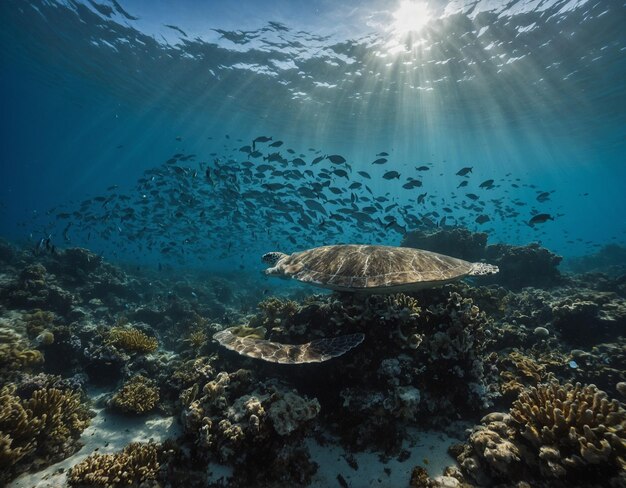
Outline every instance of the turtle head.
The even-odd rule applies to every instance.
[[[470,276],[482,276],[495,274],[499,272],[498,266],[493,265],[485,263],[478,262],[476,263],[472,263],[471,269],[469,273]]]
[[[274,267],[278,262],[282,258],[287,256],[286,254],[279,252],[268,252],[263,255],[261,259],[263,263],[271,267]]]

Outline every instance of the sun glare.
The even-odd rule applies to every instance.
[[[401,34],[405,34],[411,32],[416,32],[423,28],[430,19],[430,13],[427,2],[412,0],[401,0],[399,7],[393,14],[392,30],[396,35]]]

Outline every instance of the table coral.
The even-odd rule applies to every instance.
[[[16,386],[11,384],[0,389],[0,464],[1,469],[0,479],[5,481],[28,467],[30,463],[37,461],[38,465],[43,465],[58,461],[73,453],[77,448],[80,435],[90,422],[89,411],[81,402],[79,393],[52,388],[44,388],[36,390],[27,398],[22,398],[16,394]]]
[[[110,454],[93,454],[71,468],[68,477],[68,485],[75,486],[111,487],[116,486],[138,486],[143,483],[157,479],[161,465],[159,461],[159,446],[152,443],[131,443],[118,453]]]
[[[124,384],[120,390],[113,395],[110,401],[111,406],[124,412],[140,414],[146,413],[152,410],[158,405],[159,399],[159,390],[154,381],[140,375],[136,375]]]
[[[107,342],[128,352],[138,353],[142,354],[154,352],[158,347],[158,340],[135,328],[113,327],[109,332]]]

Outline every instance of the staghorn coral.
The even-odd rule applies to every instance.
[[[468,443],[457,458],[463,470],[478,483],[491,485],[501,481],[527,481],[542,486],[558,487],[573,486],[595,486],[602,479],[605,486],[623,486],[626,466],[626,412],[617,400],[610,400],[604,392],[591,385],[587,385],[552,382],[523,390],[508,414],[495,412],[485,417],[479,426],[472,430]]]
[[[144,354],[154,352],[158,347],[158,342],[156,338],[148,336],[143,332],[135,328],[113,327],[109,332],[106,343],[122,349],[128,352]]]
[[[37,461],[38,465],[47,464],[61,460],[76,451],[80,434],[88,426],[90,419],[89,410],[80,402],[80,394],[54,388],[43,388],[33,391],[27,399],[16,395],[16,386],[11,384],[0,389],[0,464],[1,469],[0,481],[6,481],[28,467],[30,463]]]
[[[111,407],[115,408],[128,413],[142,414],[151,411],[158,405],[159,399],[159,390],[154,381],[140,375],[136,375],[124,384],[120,390],[114,394],[109,403]]]
[[[68,485],[75,486],[111,487],[116,486],[138,486],[143,483],[156,480],[160,470],[159,453],[160,446],[152,443],[130,443],[121,452],[112,454],[93,454],[71,468],[68,477]]]

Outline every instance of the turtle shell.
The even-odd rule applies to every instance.
[[[348,291],[384,291],[391,292],[431,287],[461,278],[469,274],[473,263],[433,252],[412,248],[369,245],[333,245],[315,248],[292,254],[281,259],[276,266],[276,271],[299,281],[326,288]]]

